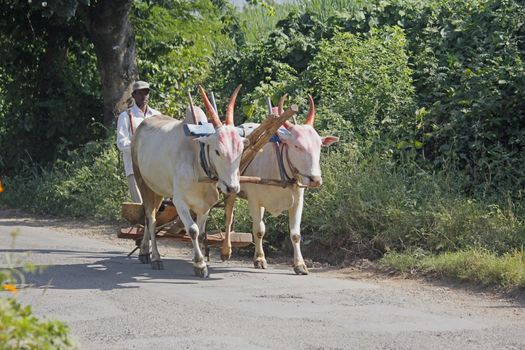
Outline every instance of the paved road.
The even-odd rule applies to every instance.
[[[17,297],[22,303],[30,303],[37,315],[48,318],[58,318],[68,324],[81,349],[376,349],[525,349],[525,314],[521,304],[443,287],[425,286],[413,281],[398,281],[394,283],[370,279],[361,280],[352,274],[314,273],[308,276],[294,276],[290,267],[283,266],[263,271],[251,269],[249,262],[240,261],[224,263],[214,260],[210,263],[211,278],[205,280],[194,277],[188,249],[171,250],[164,260],[165,271],[154,271],[134,258],[126,258],[127,247],[105,240],[47,227],[45,222],[13,219],[0,214],[0,266],[5,266],[9,257],[48,266],[43,273],[27,277],[26,281],[32,287],[22,288]],[[12,248],[10,234],[14,228],[20,230]]]

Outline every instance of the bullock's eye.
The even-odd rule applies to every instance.
[[[216,155],[219,156],[220,156],[220,154],[218,150],[215,150]]]

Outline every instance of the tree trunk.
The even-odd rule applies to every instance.
[[[131,85],[138,77],[136,62],[136,50],[134,34],[129,18],[129,12],[131,8],[132,0],[101,0],[90,6],[80,5],[77,12],[83,19],[93,44],[97,57],[98,68],[101,75],[104,106],[104,125],[111,126],[118,114],[126,107],[131,91]]]

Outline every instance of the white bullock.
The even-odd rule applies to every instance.
[[[153,269],[164,269],[158,250],[155,237],[156,213],[164,197],[171,197],[186,231],[191,237],[194,255],[193,262],[194,271],[197,276],[208,277],[208,269],[203,257],[198,240],[203,237],[205,223],[211,207],[218,201],[219,195],[217,187],[225,194],[236,194],[240,188],[239,163],[246,140],[239,136],[233,124],[233,109],[240,86],[232,94],[226,112],[225,124],[223,125],[208,99],[203,89],[199,87],[208,115],[215,127],[215,133],[204,137],[195,138],[184,135],[183,122],[166,116],[156,116],[148,118],[137,128],[131,144],[134,173],[142,196],[146,219],[144,236],[140,248],[139,260],[143,263],[150,262]],[[207,175],[200,163],[202,155],[209,165],[209,174],[217,178],[217,183],[200,183],[198,179]],[[190,210],[197,214],[197,223],[192,218]],[[150,238],[152,248],[151,259],[149,245]],[[205,149],[201,155],[201,144]]]
[[[304,262],[300,248],[301,236],[300,227],[303,205],[305,187],[315,188],[321,186],[322,182],[320,163],[321,146],[328,146],[339,140],[337,137],[331,136],[320,137],[314,128],[315,107],[312,97],[309,95],[310,110],[304,126],[285,122],[286,132],[279,132],[279,146],[271,142],[265,145],[249,165],[243,175],[260,177],[266,179],[281,179],[281,172],[279,168],[276,149],[282,156],[285,173],[297,182],[293,186],[285,188],[260,184],[242,183],[240,197],[248,200],[249,211],[252,219],[252,230],[255,241],[254,267],[266,269],[267,265],[262,243],[265,232],[265,226],[263,219],[265,208],[275,217],[287,209],[289,216],[290,237],[294,251],[293,266],[296,274],[303,275],[308,274],[308,270]],[[226,236],[221,249],[221,258],[226,261],[231,255],[231,248],[230,235],[233,218],[233,210],[236,194],[227,197],[225,210],[226,216]],[[286,94],[279,102],[279,114],[283,113],[283,105]],[[254,124],[245,125],[245,129],[252,129],[258,125]]]

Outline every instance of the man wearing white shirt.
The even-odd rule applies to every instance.
[[[126,176],[128,180],[128,186],[133,202],[140,203],[142,202],[141,196],[136,183],[133,172],[131,153],[131,139],[136,129],[144,119],[152,116],[161,114],[160,112],[148,106],[150,87],[148,83],[144,81],[138,81],[133,84],[132,90],[132,97],[134,101],[134,105],[123,112],[118,116],[117,127],[117,146],[122,153]]]

